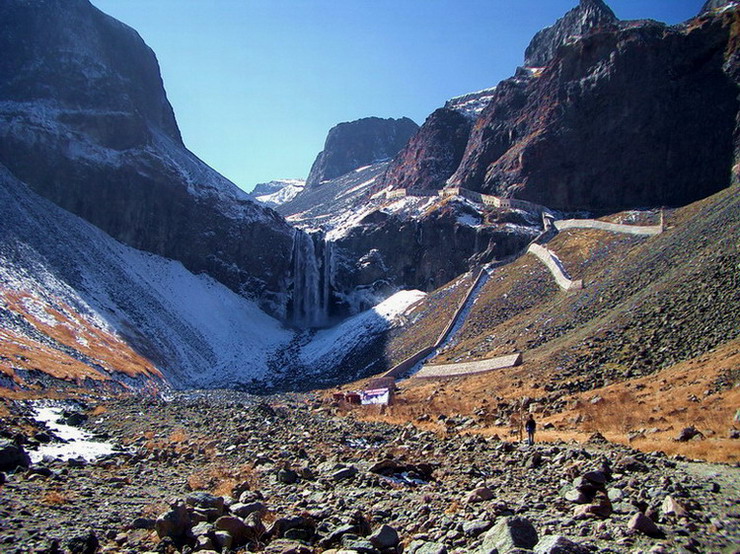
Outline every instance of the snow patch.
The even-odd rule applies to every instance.
[[[385,331],[416,302],[426,296],[424,292],[416,290],[404,290],[393,295],[370,310],[352,317],[335,327],[317,332],[311,342],[302,349],[300,356],[301,362],[308,367],[337,366],[350,351],[368,343],[379,334]]]

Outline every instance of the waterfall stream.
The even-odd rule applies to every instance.
[[[332,262],[332,252],[331,243],[324,240],[324,236],[322,232],[307,233],[297,229],[294,236],[293,249],[293,281],[291,321],[296,327],[322,327],[328,323],[329,315],[329,301],[331,290],[330,278]]]

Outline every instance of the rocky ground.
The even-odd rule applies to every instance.
[[[84,407],[89,417],[83,426],[120,444],[125,450],[92,463],[47,460],[18,469],[9,468],[25,459],[11,459],[19,442],[28,450],[48,438],[30,419],[28,404],[12,404],[0,427],[6,441],[0,444],[0,464],[4,463],[0,493],[0,552],[170,552],[181,551],[394,553],[595,552],[740,552],[740,469],[731,466],[699,464],[611,445],[596,436],[586,445],[559,443],[525,444],[465,434],[454,420],[442,434],[337,416],[332,407],[307,394],[259,398],[237,392],[180,393],[169,399],[138,397],[91,403]]]

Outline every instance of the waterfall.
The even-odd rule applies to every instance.
[[[326,242],[322,232],[309,233],[296,229],[294,236],[292,257],[293,261],[293,287],[289,320],[297,327],[319,327],[324,326],[328,323],[330,291],[330,277],[332,261],[332,252],[331,243]]]

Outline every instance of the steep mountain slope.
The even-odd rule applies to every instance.
[[[524,353],[522,365],[473,376],[443,380],[408,379],[400,381],[396,404],[382,413],[366,412],[360,417],[398,422],[412,421],[421,426],[454,432],[462,429],[487,436],[517,437],[522,413],[534,412],[542,440],[604,440],[599,435],[640,450],[734,463],[738,462],[736,410],[740,395],[740,264],[740,246],[736,232],[740,227],[740,189],[735,185],[713,196],[667,214],[665,233],[652,237],[637,237],[584,229],[565,230],[547,244],[574,278],[584,278],[585,289],[566,293],[557,287],[552,276],[534,256],[527,255],[510,265],[497,268],[479,296],[455,344],[436,361],[471,361],[516,351]],[[439,313],[447,317],[471,282],[465,279],[429,296],[406,315],[411,324],[386,336],[382,355],[396,363],[427,344],[439,330]],[[655,223],[658,214],[627,212],[608,218],[635,224]],[[692,441],[676,440],[683,429],[692,426],[702,433]]]
[[[568,42],[593,32],[598,29],[605,29],[616,26],[619,21],[610,8],[601,0],[580,0],[579,5],[568,12],[553,25],[538,32],[533,38],[525,51],[524,66],[529,67],[544,67],[556,56],[557,50]]]
[[[274,180],[267,183],[259,183],[250,194],[256,201],[273,208],[290,201],[303,191],[305,187],[305,180],[297,179],[287,179],[283,180]]]
[[[552,409],[561,409],[560,396],[644,376],[700,356],[710,359],[712,350],[740,340],[740,297],[738,264],[740,253],[736,230],[740,227],[740,198],[738,186],[733,186],[709,198],[668,214],[666,232],[652,237],[640,237],[579,228],[561,232],[549,244],[573,278],[584,279],[584,290],[563,292],[543,264],[533,255],[524,255],[515,262],[495,269],[482,291],[453,345],[436,360],[462,362],[516,352],[524,353],[524,365],[473,379],[486,389],[478,393],[465,389],[476,398],[486,397],[501,382],[537,383],[534,391],[527,384],[518,394],[533,396]],[[458,302],[459,292],[432,310],[424,305],[438,297],[430,295],[408,316],[413,323],[386,339],[386,357],[397,359],[396,350],[408,353],[407,344],[421,344],[438,311]],[[462,281],[454,287],[465,290],[470,283]],[[619,214],[627,222],[635,213]]]
[[[613,29],[601,29],[559,48],[556,56],[536,77],[503,82],[475,125],[462,162],[448,182],[495,194],[509,195],[565,210],[614,211],[642,205],[682,205],[706,196],[729,184],[735,152],[734,135],[738,110],[738,85],[726,63],[731,60],[733,28],[740,14],[735,10],[723,14],[706,15],[683,26],[669,27],[653,22],[642,22]]]
[[[737,178],[739,147],[738,86],[740,82],[737,43],[739,7],[733,2],[710,3],[700,16],[684,24],[671,27],[652,21],[620,22],[602,0],[583,0],[552,26],[537,33],[525,53],[525,66],[494,88],[455,99],[429,117],[422,127],[391,163],[380,188],[441,188],[447,184],[495,195],[523,199],[564,211],[587,210],[605,213],[640,206],[683,205],[716,192]],[[473,121],[468,132],[463,116]]]
[[[95,227],[37,196],[2,167],[0,178],[2,229],[0,236],[0,278],[3,369],[25,380],[44,379],[45,373],[75,362],[64,377],[76,380],[82,368],[106,378],[142,386],[147,384],[140,377],[135,384],[118,372],[132,373],[132,377],[154,376],[175,387],[194,386],[231,386],[266,377],[268,358],[288,342],[293,335],[259,309],[255,303],[241,297],[206,275],[192,275],[181,264],[122,245]],[[52,352],[53,365],[38,359],[38,352]],[[25,345],[25,354],[8,352],[16,345]]]
[[[540,214],[490,207],[461,198],[442,198],[434,191],[412,191],[408,194],[387,194],[387,190],[376,190],[388,166],[387,162],[356,169],[334,180],[323,182],[320,187],[308,187],[292,200],[276,208],[289,221],[312,232],[312,248],[318,261],[319,282],[329,286],[322,295],[330,321],[368,309],[398,290],[411,289],[431,291],[481,263],[510,256],[525,247],[541,230]]]
[[[285,318],[289,294],[293,229],[273,212],[251,201],[248,196],[197,158],[184,147],[160,77],[156,58],[135,31],[97,10],[86,0],[30,2],[9,0],[0,4],[0,48],[4,53],[0,62],[0,160],[13,174],[43,196],[87,220],[122,242],[181,262],[191,271],[208,273],[238,293],[255,298],[269,312]]]
[[[321,382],[329,385],[368,374],[342,369],[342,362],[392,327],[404,324],[396,317],[424,294],[407,292],[390,298],[387,302],[345,322],[328,336],[288,329],[260,310],[257,304],[238,295],[206,275],[193,275],[180,263],[125,246],[83,220],[39,197],[0,166],[0,321],[0,386],[61,386],[66,382],[92,386],[92,382],[136,387],[236,387],[256,391],[285,387],[305,388],[307,384]]]
[[[410,140],[408,144],[399,155],[394,158],[385,174],[380,188],[390,187],[411,190],[441,189],[448,177],[453,174],[462,159],[469,136],[472,124],[467,116],[454,109],[445,107],[437,110],[430,115],[419,130]]]

